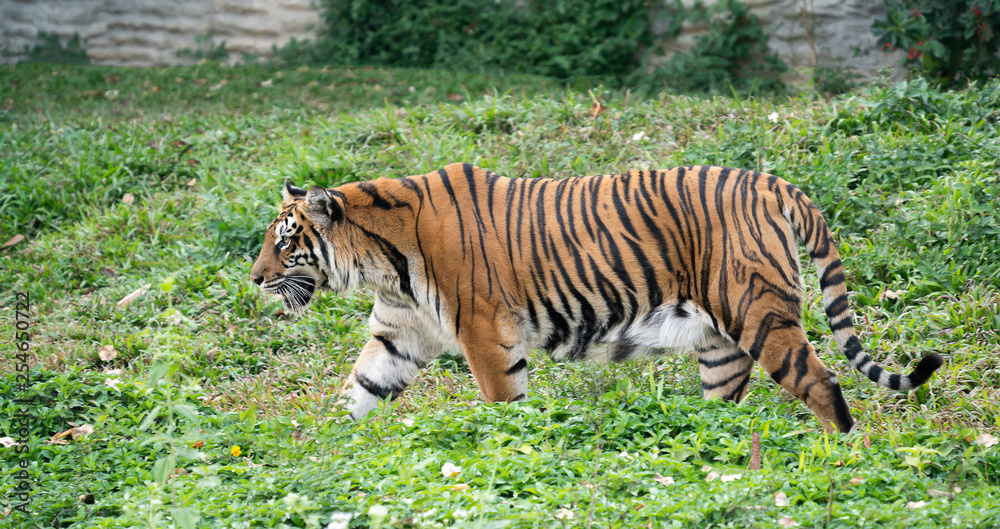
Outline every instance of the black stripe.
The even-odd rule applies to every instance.
[[[785,355],[782,366],[777,370],[770,374],[775,382],[779,384],[789,372],[791,368],[791,362],[792,350],[790,347]]]
[[[527,363],[526,359],[522,358],[506,371],[506,375],[510,376],[514,375],[523,370],[527,369]]]
[[[397,397],[405,390],[405,386],[384,386],[371,380],[363,374],[357,373],[355,376],[357,383],[366,391],[380,399],[384,399],[391,396],[393,399]]]
[[[718,359],[707,360],[699,357],[698,360],[699,364],[710,369],[719,367],[743,359],[747,357],[747,355],[741,351]]]
[[[747,373],[746,377],[728,394],[723,397],[723,400],[727,401],[731,401],[735,402],[739,397],[743,391],[747,384],[750,378],[750,373]]]
[[[863,347],[859,340],[857,336],[851,336],[846,340],[844,347],[844,353],[848,360],[853,362],[854,358],[863,351]]]
[[[823,291],[830,287],[845,282],[841,261],[837,259],[826,268],[820,278],[820,286]]]
[[[848,310],[849,307],[848,302],[848,298],[846,294],[842,294],[833,300],[826,308],[826,312],[828,319],[832,319],[835,317]]]
[[[830,326],[831,330],[834,332],[845,329],[853,328],[853,317],[849,314],[841,320],[836,323],[831,323]]]
[[[746,371],[741,371],[733,374],[721,382],[711,383],[702,382],[702,389],[705,391],[716,389],[724,386],[732,382],[738,378],[742,376],[746,375]]]

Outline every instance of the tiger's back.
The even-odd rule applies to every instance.
[[[312,252],[317,286],[343,291],[355,286],[373,287],[377,293],[370,324],[372,336],[347,382],[346,393],[359,417],[383,397],[398,395],[425,363],[450,346],[462,350],[487,401],[522,399],[526,391],[528,350],[543,349],[560,359],[594,358],[618,361],[675,348],[693,348],[698,354],[705,396],[739,401],[744,396],[754,361],[758,363],[780,384],[811,407],[826,427],[847,431],[854,424],[834,374],[817,358],[801,326],[802,294],[796,239],[801,241],[820,270],[825,307],[840,348],[858,369],[882,385],[896,389],[921,385],[941,362],[935,354],[925,359],[910,377],[887,373],[864,353],[854,331],[841,264],[829,230],[818,210],[798,189],[777,177],[750,171],[703,166],[564,179],[507,179],[466,164],[454,164],[426,175],[351,184],[327,191],[315,187],[288,202],[305,222],[319,220]]]

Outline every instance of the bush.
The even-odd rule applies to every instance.
[[[564,80],[587,79],[617,87],[626,84],[653,91],[666,87],[687,91],[728,92],[732,86],[742,91],[752,87],[784,89],[778,74],[788,69],[767,47],[767,36],[755,16],[739,0],[725,0],[708,8],[700,2],[687,8],[678,0],[664,9],[642,0],[602,1],[557,0],[553,2],[499,0],[494,2],[423,0],[407,4],[372,0],[321,0],[324,26],[316,43],[293,42],[275,51],[278,61],[287,65],[328,63],[349,65],[362,64],[446,69],[451,71],[531,73]],[[710,21],[712,31],[697,39],[697,48],[690,53],[677,55],[665,66],[647,76],[649,59],[659,48],[656,41],[676,37],[685,21]],[[664,15],[671,18],[670,29],[660,37],[653,35],[652,20]]]
[[[63,45],[57,35],[38,32],[38,41],[32,46],[25,46],[25,56],[19,63],[47,63],[70,64],[91,64],[84,48],[84,43],[76,33]]]
[[[876,21],[872,27],[884,51],[907,50],[908,54],[903,64],[913,72],[945,84],[964,84],[970,81],[983,80],[1000,74],[1000,58],[998,54],[1000,43],[996,33],[1000,28],[1000,0],[886,0],[887,19],[883,21]]]

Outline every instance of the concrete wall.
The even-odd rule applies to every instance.
[[[225,41],[227,50],[237,59],[242,52],[268,56],[273,45],[282,45],[294,37],[300,39],[311,38],[319,24],[318,9],[308,0],[0,0],[0,45],[10,51],[21,52],[26,44],[34,43],[39,32],[58,35],[65,40],[77,33],[86,40],[85,48],[95,64],[144,66],[185,63],[178,55],[179,50],[202,48]],[[881,66],[900,63],[899,55],[886,55],[876,49],[870,26],[875,17],[884,14],[883,0],[743,0],[773,34],[770,46],[792,67],[835,65],[838,57],[864,74],[870,74]],[[688,25],[679,38],[664,45],[670,52],[686,51],[693,47],[695,37],[708,28]],[[196,38],[210,34],[211,40],[198,45]],[[857,56],[855,48],[871,52],[866,56]],[[15,63],[17,55],[0,60]],[[683,0],[686,5],[692,5],[695,0]]]

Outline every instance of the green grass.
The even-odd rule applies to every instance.
[[[25,65],[0,69],[0,244],[20,233],[27,239],[0,252],[2,358],[0,362],[0,436],[13,435],[17,397],[26,398],[32,414],[27,457],[35,493],[28,516],[1,513],[15,501],[3,500],[0,515],[22,527],[325,527],[336,513],[353,513],[350,527],[776,527],[785,516],[806,527],[990,527],[1000,518],[1000,447],[975,442],[979,434],[1000,435],[1000,161],[1000,82],[944,94],[920,83],[880,85],[828,101],[808,93],[782,100],[698,98],[667,94],[644,100],[595,88],[607,108],[594,118],[591,97],[537,77],[493,78],[428,71],[349,68],[289,71],[207,65],[187,68],[137,69]],[[947,363],[928,385],[908,394],[885,391],[850,369],[831,339],[814,274],[807,273],[805,325],[825,362],[838,371],[860,431],[850,436],[824,435],[811,412],[758,372],[747,399],[738,405],[701,401],[696,363],[686,356],[620,365],[563,365],[533,353],[528,401],[485,406],[462,359],[447,355],[428,366],[405,396],[354,425],[337,409],[337,391],[365,340],[371,295],[323,296],[300,318],[288,318],[248,280],[248,270],[287,178],[302,186],[423,173],[455,161],[467,161],[509,176],[572,175],[709,163],[771,171],[799,185],[813,198],[838,234],[863,343],[878,361],[899,372],[930,351],[943,354]],[[27,292],[32,300],[32,385],[26,394],[15,385],[14,292]],[[63,445],[45,442],[72,425],[93,424],[94,434]],[[763,470],[748,471],[752,431],[760,434]],[[114,304],[146,283],[151,289],[123,310]],[[0,492],[7,499],[19,482],[4,472]],[[22,461],[13,448],[0,448],[7,469]],[[441,475],[445,462],[463,467],[456,477]],[[104,362],[97,353],[109,344],[118,357]],[[706,481],[710,471],[740,479]],[[790,505],[775,504],[781,491]]]

